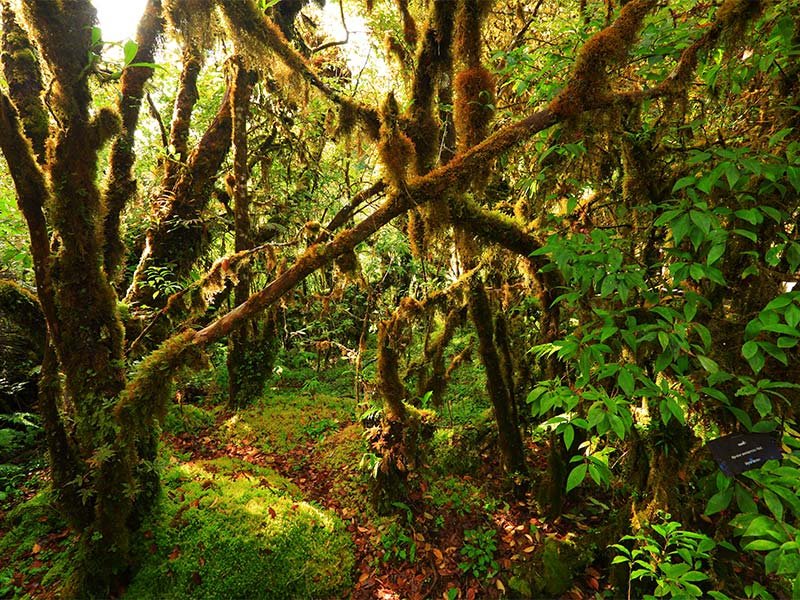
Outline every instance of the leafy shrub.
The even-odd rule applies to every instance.
[[[629,589],[633,581],[649,582],[654,589],[654,595],[646,594],[644,598],[671,597],[696,598],[704,596],[705,592],[696,584],[710,579],[704,571],[716,546],[715,541],[705,535],[682,529],[681,523],[669,520],[671,515],[662,513],[663,522],[651,524],[648,528],[643,528],[635,535],[624,536],[620,541],[634,543],[631,549],[621,543],[612,545],[619,553],[612,561],[612,564],[627,564],[630,570]],[[712,592],[709,594],[716,598],[725,598],[724,594]]]
[[[417,546],[412,533],[405,527],[396,521],[392,521],[381,533],[380,543],[383,550],[382,562],[389,562],[394,560],[403,561],[407,561],[412,563],[416,561]]]
[[[477,579],[489,579],[495,576],[498,570],[499,566],[494,556],[497,549],[496,532],[492,529],[483,529],[465,530],[464,535],[464,543],[460,552],[465,560],[458,565],[462,572],[471,574]]]

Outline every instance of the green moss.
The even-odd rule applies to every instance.
[[[64,581],[68,579],[74,567],[75,547],[67,537],[60,543],[47,542],[48,536],[63,531],[66,525],[56,509],[54,499],[48,491],[42,491],[31,499],[17,506],[6,515],[0,527],[5,533],[0,540],[0,561],[13,573],[41,576],[42,585],[47,589],[55,590]],[[23,589],[7,589],[8,593],[17,592],[13,597],[19,597]],[[38,544],[40,549],[33,551]]]
[[[179,405],[174,403],[170,408],[163,422],[162,427],[164,431],[174,434],[196,434],[200,432],[204,429],[212,427],[216,420],[216,410],[207,410],[191,404]]]
[[[342,522],[332,514],[304,502],[296,502],[289,496],[273,489],[279,479],[262,468],[229,476],[222,467],[235,466],[213,461],[187,464],[171,468],[165,476],[167,492],[159,513],[144,529],[145,533],[138,555],[147,557],[127,591],[126,598],[313,598],[340,595],[349,588],[353,559],[351,544]]]
[[[344,397],[313,393],[307,394],[292,392],[275,391],[248,409],[241,411],[224,422],[220,429],[223,440],[233,443],[243,440],[262,449],[266,452],[286,452],[311,439],[314,432],[314,424],[324,419],[342,422],[352,421],[353,409],[353,400]]]
[[[328,436],[316,447],[315,460],[319,468],[326,470],[330,473],[330,496],[339,498],[343,509],[356,514],[376,516],[368,494],[369,474],[361,467],[361,461],[368,448],[363,427],[359,424],[352,424]]]
[[[38,300],[33,294],[16,283],[10,280],[0,279],[0,319],[10,319],[30,330],[30,334],[43,340],[45,332],[45,321]]]
[[[436,477],[431,481],[427,497],[433,505],[450,509],[460,514],[465,514],[480,510],[487,500],[486,494],[477,486],[470,482],[455,476]]]
[[[576,575],[584,569],[593,559],[596,546],[592,544],[581,543],[577,540],[567,539],[560,540],[548,537],[541,548],[534,553],[531,560],[522,564],[516,569],[515,578],[533,592],[533,597],[559,597],[563,594],[572,586]]]

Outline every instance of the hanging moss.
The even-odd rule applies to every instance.
[[[409,0],[394,0],[402,16],[403,26],[403,35],[406,43],[412,48],[416,47],[417,41],[417,30],[416,23],[409,9]]]
[[[411,251],[413,256],[419,260],[425,259],[427,247],[426,234],[426,221],[422,216],[419,209],[415,209],[410,210],[408,219],[407,232]]]
[[[401,67],[404,67],[410,63],[411,58],[407,49],[395,36],[388,32],[384,38],[384,48],[387,58],[396,60]]]
[[[646,15],[657,3],[653,0],[632,0],[623,7],[618,18],[609,26],[597,33],[584,44],[576,59],[572,74],[566,86],[550,104],[549,109],[561,117],[570,117],[592,108],[606,100],[610,90],[607,75],[608,67],[623,60],[636,39],[637,34]]]
[[[121,399],[115,410],[117,416],[124,425],[134,425],[134,431],[140,430],[145,423],[148,429],[153,422],[162,420],[166,414],[171,388],[171,380],[181,366],[192,365],[196,368],[208,364],[201,347],[194,345],[194,331],[188,330],[168,340],[139,364],[133,376],[126,386]]]
[[[357,255],[353,250],[344,253],[335,259],[335,263],[340,272],[348,278],[354,278],[360,273],[361,267]]]
[[[482,65],[460,71],[455,80],[455,96],[454,119],[458,140],[458,146],[461,151],[482,141],[487,135],[490,122],[494,114],[495,104],[495,84],[493,75]]]
[[[279,340],[275,315],[271,314],[247,324],[233,333],[229,341],[229,351],[227,364],[229,380],[229,404],[236,408],[246,407],[262,395],[266,381],[271,376],[278,350]],[[241,351],[234,353],[233,349],[237,336],[242,336]]]
[[[491,0],[463,0],[459,5],[455,23],[454,42],[458,57],[466,68],[474,68],[480,64],[482,48],[481,27],[491,5]]]
[[[399,129],[399,108],[393,93],[390,93],[384,103],[381,116],[382,120],[378,150],[387,178],[393,186],[401,189],[411,175],[415,159],[415,148],[408,136]]]
[[[182,39],[185,45],[197,45],[201,48],[207,48],[211,46],[212,37],[215,32],[215,23],[213,19],[215,5],[218,0],[164,0],[164,12],[172,28]]]

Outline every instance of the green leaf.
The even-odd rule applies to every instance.
[[[695,184],[696,180],[695,176],[688,176],[681,178],[677,181],[673,187],[672,192],[673,193],[690,186]]]
[[[123,49],[124,59],[124,63],[127,67],[133,61],[137,53],[138,49],[138,45],[134,40],[129,40],[124,43]]]
[[[725,509],[729,506],[733,496],[733,488],[728,488],[713,495],[708,502],[704,514],[707,515],[713,515]]]
[[[765,539],[757,539],[745,545],[743,549],[749,551],[766,551],[775,549],[781,546],[776,542]]]
[[[769,517],[762,515],[757,515],[749,524],[742,535],[744,537],[762,537],[775,529],[775,522]]]
[[[710,266],[717,262],[724,254],[726,249],[725,243],[719,243],[713,245],[710,249],[707,257],[706,264]]]
[[[754,208],[750,208],[748,209],[741,209],[734,212],[735,216],[751,224],[755,225],[760,224],[763,220],[763,215],[759,211]]]
[[[689,271],[690,275],[694,280],[698,282],[702,280],[706,276],[706,272],[702,265],[698,263],[694,263],[690,265]]]
[[[685,425],[685,415],[681,407],[675,399],[670,396],[666,401],[667,407],[671,414],[683,425]]]
[[[768,145],[769,148],[772,148],[783,140],[787,136],[793,131],[793,128],[785,128],[780,130],[774,134],[769,138]]]
[[[609,413],[608,417],[611,428],[621,441],[625,438],[625,426],[622,420],[619,416]]]
[[[631,397],[633,394],[635,387],[634,377],[631,373],[627,368],[622,368],[619,373],[617,380],[618,384],[625,394],[626,396]]]
[[[698,355],[698,359],[702,366],[707,372],[711,373],[715,373],[720,369],[717,363],[709,357],[701,355]]]
[[[709,214],[700,211],[692,210],[690,213],[690,218],[695,225],[699,228],[706,234],[708,234],[711,228],[712,220]]]
[[[575,434],[573,426],[569,424],[564,428],[563,435],[563,440],[566,448],[569,450],[574,440],[574,434]]]
[[[569,475],[567,480],[566,491],[567,493],[579,485],[584,479],[586,475],[588,469],[588,465],[584,462],[573,469]]]
[[[765,362],[765,358],[762,353],[758,353],[751,358],[747,360],[749,364],[754,373],[759,373],[764,366]]]
[[[669,366],[672,362],[673,358],[673,354],[669,351],[665,351],[658,356],[654,364],[654,370],[656,373],[660,373]]]
[[[709,330],[703,325],[699,323],[695,323],[693,326],[694,331],[699,335],[703,343],[703,348],[706,349],[710,348],[711,344],[711,335]]]
[[[789,293],[785,293],[778,296],[771,301],[764,307],[763,311],[775,310],[786,307],[793,303],[793,294]]]
[[[735,486],[735,494],[737,505],[740,511],[744,513],[758,513],[758,508],[751,494],[747,489],[737,483]]]
[[[693,320],[697,312],[697,303],[688,303],[684,305],[684,316],[686,321],[689,322]]]
[[[688,214],[684,214],[681,218],[672,222],[670,226],[672,230],[674,244],[677,246],[690,230],[691,222]]]
[[[588,464],[588,471],[591,477],[597,485],[602,485],[602,476],[598,467],[594,464]]]
[[[767,506],[778,521],[782,521],[784,508],[780,498],[773,492],[770,489],[766,488],[762,492],[763,498]]]
[[[791,304],[793,305],[787,307],[784,313],[784,317],[788,325],[793,328],[797,328],[798,324],[800,324],[800,308],[795,304]]]
[[[761,417],[763,418],[772,412],[772,406],[771,402],[767,396],[762,393],[756,395],[754,402],[754,406],[758,412]]]
[[[757,242],[757,237],[756,233],[749,230],[737,228],[733,230],[733,234],[734,233],[749,240],[753,242]]]
[[[759,346],[770,355],[774,358],[778,360],[785,365],[789,364],[788,363],[788,358],[785,352],[774,344],[767,342],[758,342]],[[766,329],[774,329],[773,327],[765,328]]]

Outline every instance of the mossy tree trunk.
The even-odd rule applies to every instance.
[[[252,319],[229,336],[227,365],[229,378],[228,403],[233,407],[245,407],[257,398],[263,390],[264,383],[271,373],[277,346],[277,339],[274,320],[271,316]],[[247,126],[250,98],[256,74],[246,68],[242,57],[234,57],[231,61],[233,87],[231,92],[233,171],[228,183],[233,192],[235,249],[237,253],[250,250],[253,246],[248,185],[249,174]],[[234,288],[234,301],[237,305],[246,301],[251,292],[251,272],[248,264],[237,269],[238,281]]]

